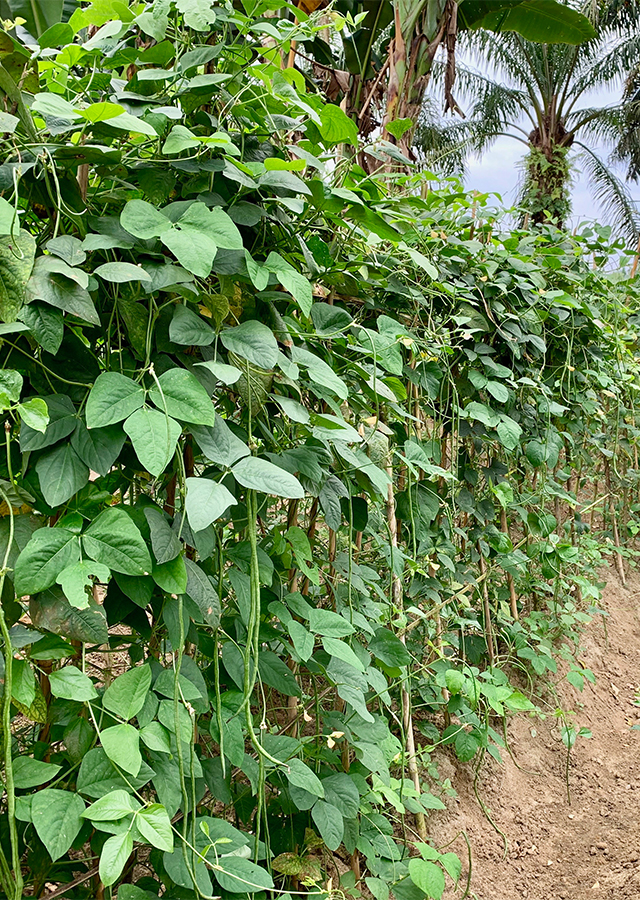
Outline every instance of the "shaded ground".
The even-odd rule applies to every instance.
[[[508,855],[503,859],[503,841],[485,818],[473,793],[473,772],[441,769],[441,774],[451,777],[459,796],[446,811],[430,819],[431,840],[440,848],[465,829],[473,850],[473,875],[470,896],[482,900],[640,900],[640,731],[632,731],[629,726],[640,722],[640,708],[633,703],[640,688],[640,576],[634,575],[623,589],[612,570],[602,604],[609,614],[606,633],[600,617],[592,623],[583,638],[580,661],[597,675],[597,684],[586,686],[581,694],[564,680],[558,691],[563,708],[576,711],[575,724],[591,729],[593,738],[578,740],[572,752],[569,779],[572,805],[567,803],[566,750],[561,741],[558,724],[552,715],[543,721],[520,718],[510,725],[510,745],[519,765],[541,776],[520,771],[506,753],[502,766],[491,760],[485,764],[478,781],[478,789],[494,820],[508,838]],[[464,858],[466,847],[459,837],[450,848]]]

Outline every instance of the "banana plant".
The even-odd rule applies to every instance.
[[[376,0],[338,0],[332,10],[343,18],[341,59],[330,56],[334,77],[328,80],[331,100],[336,100],[341,90],[348,111],[357,121],[361,134],[368,135],[382,127],[383,139],[396,144],[409,157],[412,139],[436,53],[441,46],[447,52],[447,78],[445,84],[445,107],[455,109],[454,93],[456,36],[460,30],[516,31],[528,40],[547,43],[579,44],[596,36],[593,27],[586,17],[574,9],[554,0],[413,0],[395,0],[391,3],[381,3]],[[328,45],[319,37],[309,44],[309,50],[325,72],[330,67],[326,66]]]

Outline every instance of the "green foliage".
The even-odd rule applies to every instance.
[[[591,480],[606,476],[610,496],[631,496],[636,384],[636,287],[605,268],[611,247],[605,230],[571,237],[551,227],[511,231],[453,181],[422,196],[419,176],[371,176],[347,148],[360,146],[353,121],[280,62],[291,41],[315,43],[327,24],[317,16],[264,16],[277,5],[171,2],[128,6],[118,0],[96,0],[41,36],[39,65],[20,85],[28,100],[5,125],[2,189],[22,229],[0,239],[0,338],[4,355],[0,394],[7,443],[0,464],[2,724],[8,834],[0,849],[0,887],[6,898],[28,896],[73,879],[78,900],[96,895],[92,872],[123,900],[325,890],[339,860],[354,860],[339,889],[357,898],[356,870],[376,899],[440,896],[462,873],[458,857],[404,837],[423,834],[425,816],[446,804],[431,754],[443,746],[463,764],[503,746],[496,719],[537,708],[509,679],[512,666],[526,678],[555,672],[558,651],[570,657],[598,591],[594,570],[610,547],[587,522]],[[9,38],[22,74],[31,52]],[[616,503],[602,527],[616,540]],[[627,502],[626,533],[638,528],[636,510]],[[571,684],[590,677],[573,662]],[[138,853],[149,874],[139,878]]]

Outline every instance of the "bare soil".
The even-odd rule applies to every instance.
[[[640,575],[632,575],[624,588],[612,569],[601,606],[609,613],[604,630],[602,617],[595,618],[584,634],[579,661],[597,675],[596,685],[587,684],[581,693],[562,679],[557,688],[562,708],[575,711],[574,724],[591,729],[592,739],[578,739],[571,753],[568,778],[572,803],[567,800],[566,750],[552,709],[544,721],[519,716],[510,723],[510,746],[517,763],[504,751],[502,765],[490,758],[480,771],[476,787],[495,824],[504,832],[509,847],[505,858],[503,839],[492,827],[473,793],[474,770],[443,760],[439,774],[450,777],[458,795],[447,810],[430,818],[430,839],[436,846],[456,851],[464,861],[462,887],[445,894],[446,898],[461,897],[468,869],[466,845],[459,832],[466,831],[472,850],[472,875],[470,897],[482,900],[640,900],[640,732],[630,728],[640,722],[640,707],[635,704],[640,686]]]

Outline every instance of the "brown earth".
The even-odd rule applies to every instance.
[[[482,766],[477,783],[478,792],[496,825],[504,832],[509,847],[504,859],[504,842],[483,813],[473,791],[473,770],[441,759],[440,776],[450,776],[458,795],[446,811],[430,818],[430,840],[437,847],[456,851],[464,861],[461,887],[444,895],[449,898],[462,896],[468,868],[466,861],[467,850],[459,832],[466,831],[472,850],[472,879],[469,897],[490,900],[640,900],[640,732],[630,728],[640,721],[640,707],[635,705],[640,687],[640,575],[632,575],[624,589],[612,570],[601,605],[607,612],[606,631],[599,615],[587,629],[583,637],[579,661],[594,672],[598,681],[579,692],[563,679],[557,687],[561,707],[574,711],[574,725],[591,729],[592,739],[578,738],[571,753],[569,770],[570,804],[567,799],[566,751],[553,710],[543,721],[522,716],[510,722],[510,748],[521,770],[504,750],[502,765],[491,759]]]

